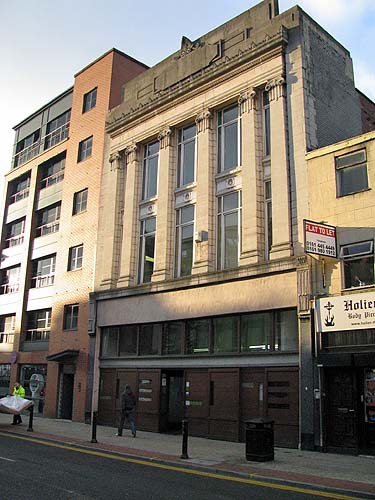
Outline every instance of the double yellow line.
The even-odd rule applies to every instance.
[[[364,500],[356,497],[341,494],[333,493],[306,488],[288,485],[278,484],[258,480],[226,475],[225,474],[213,473],[176,466],[158,463],[146,460],[127,457],[110,453],[67,445],[24,436],[0,432],[0,436],[17,439],[52,447],[104,458],[114,460],[141,465],[149,467],[173,471],[191,475],[216,479],[257,486],[290,492],[300,493],[320,497],[337,500]]]

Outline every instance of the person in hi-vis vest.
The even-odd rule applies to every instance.
[[[18,396],[24,398],[25,396],[25,390],[22,385],[18,382],[16,382],[14,386],[13,395],[14,396]],[[22,419],[20,414],[16,414],[13,416],[13,420],[12,425],[22,424]]]

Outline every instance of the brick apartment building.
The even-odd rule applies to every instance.
[[[122,84],[145,70],[145,66],[113,48],[74,76],[74,86],[55,98],[15,127],[15,139],[12,163],[5,179],[6,184],[2,210],[0,316],[0,380],[2,394],[8,394],[17,379],[26,387],[27,397],[34,397],[36,411],[50,417],[70,418],[83,421],[90,409],[87,392],[89,357],[88,312],[89,293],[92,289],[96,246],[100,183],[104,147],[105,121],[108,110],[121,103]]]

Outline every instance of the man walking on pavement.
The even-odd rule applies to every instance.
[[[123,429],[125,420],[125,418],[127,419],[131,428],[131,431],[134,438],[136,437],[136,429],[134,415],[134,411],[136,403],[136,398],[130,386],[126,385],[125,391],[121,394],[121,415],[118,430],[117,436],[122,436]]]
[[[14,396],[18,396],[24,398],[25,396],[25,390],[22,385],[18,382],[16,382],[14,386],[13,395]],[[13,420],[12,425],[17,425],[22,423],[22,419],[20,414],[16,414],[13,416]]]

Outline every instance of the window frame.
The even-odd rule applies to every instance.
[[[217,163],[217,172],[220,174],[227,172],[240,167],[242,162],[242,144],[241,133],[242,129],[241,124],[241,114],[239,104],[232,104],[217,111],[217,156],[218,154]],[[237,160],[237,165],[226,168],[225,163],[225,133],[226,129],[234,124],[236,122],[236,138]],[[224,112],[237,108],[237,118],[224,122]]]
[[[78,148],[77,163],[84,161],[92,156],[93,142],[93,135],[90,135],[92,136],[86,138],[79,142]]]
[[[88,193],[88,188],[84,189],[74,193],[73,198],[72,216],[77,215],[86,211],[87,211]],[[85,200],[84,198],[83,200],[84,196],[85,194]]]
[[[196,178],[197,158],[197,127],[195,123],[192,123],[183,127],[178,130],[177,162],[177,188],[181,188],[195,182]],[[192,143],[194,141],[194,156],[193,175],[193,179],[188,182],[184,182],[185,166],[185,155],[184,153],[187,146]],[[184,140],[183,137],[184,131],[193,127],[195,129],[193,137]]]
[[[82,114],[86,113],[92,109],[96,107],[97,97],[97,87],[96,87],[84,94],[83,99],[82,110]]]
[[[36,259],[32,262],[33,273],[31,283],[31,288],[41,288],[46,286],[50,286],[54,284],[54,280],[56,268],[56,253]],[[50,261],[49,264],[45,265],[46,261]],[[44,273],[45,268],[48,272]],[[39,269],[41,266],[41,270]]]
[[[357,242],[346,244],[341,245],[340,248],[339,258],[341,262],[342,289],[350,289],[357,288],[365,286],[373,286],[375,283],[375,269],[374,246],[374,240],[364,240],[366,241]],[[372,258],[372,283],[367,283],[363,281],[356,275],[358,281],[358,285],[356,287],[355,285],[347,286],[346,279],[345,266],[351,264],[349,263],[371,258]],[[370,245],[368,251],[361,251],[348,255],[344,255],[344,249],[350,249],[351,247],[355,248],[357,246],[364,245],[366,244]]]
[[[358,150],[338,156],[334,158],[335,171],[336,183],[336,197],[340,198],[358,193],[369,190],[369,182],[367,160],[367,154],[366,147]],[[361,174],[365,169],[366,182],[366,186],[362,186],[358,189],[347,191],[344,192],[343,183],[343,171],[353,169],[357,170],[361,169]],[[359,154],[363,153],[363,159],[354,160],[346,164],[345,159],[347,158],[348,160],[356,155],[361,155]],[[339,165],[342,160],[343,164]]]
[[[50,205],[38,211],[37,212],[37,226],[35,229],[35,236],[36,238],[48,235],[55,232],[59,231],[59,224],[61,213],[61,201],[51,205]],[[51,215],[55,217],[49,221],[49,219]],[[46,222],[42,219],[46,219],[47,218]],[[43,230],[46,229],[46,232]]]
[[[182,207],[177,208],[175,211],[175,218],[176,222],[175,227],[175,277],[179,277],[190,276],[192,273],[192,269],[194,261],[195,250],[194,239],[195,230],[196,208],[194,204],[190,204]],[[181,274],[182,254],[182,238],[183,228],[190,227],[188,226],[192,226],[192,248],[191,253],[192,257],[191,262],[190,272],[186,274]],[[193,208],[193,218],[186,222],[182,222],[182,211],[188,208]]]
[[[25,340],[31,342],[44,341],[48,341],[51,328],[52,308],[45,308],[43,309],[39,309],[27,312],[27,327],[26,336]]]
[[[272,247],[273,238],[272,213],[272,186],[271,179],[269,178],[264,180],[264,218],[265,240],[265,256],[266,260],[269,260],[270,254]],[[268,191],[267,186],[270,186]]]
[[[269,92],[264,90],[262,94],[262,117],[263,139],[263,158],[266,159],[271,156],[271,122],[270,107]]]
[[[239,266],[242,240],[241,236],[242,230],[242,190],[237,190],[221,194],[217,196],[217,217],[216,215],[217,233],[216,243],[217,267],[218,270],[233,269]],[[225,217],[236,212],[238,224],[237,229],[237,266],[228,266],[225,265],[226,258],[225,249]],[[237,194],[237,207],[235,208],[224,211],[224,198],[233,194]]]
[[[74,271],[81,270],[83,266],[83,243],[69,248],[68,267],[67,271]],[[78,254],[81,253],[81,255]]]
[[[145,218],[140,221],[139,251],[138,274],[138,284],[150,283],[152,278],[153,270],[152,270],[150,281],[144,281],[144,271],[146,259],[145,253],[146,247],[146,242],[147,238],[154,238],[154,253],[153,257],[153,269],[154,269],[155,260],[156,242],[156,216],[155,216]],[[146,232],[146,223],[152,219],[155,219],[155,230],[148,232]]]
[[[158,140],[147,143],[144,146],[143,167],[142,184],[142,199],[143,201],[157,196],[158,190],[159,173],[160,163],[160,144]],[[155,192],[151,193],[149,191],[150,168],[150,164],[152,160],[157,157],[156,173],[155,186]],[[149,152],[150,148],[157,143],[158,147],[157,152],[153,153]]]
[[[66,331],[77,331],[78,329],[79,311],[79,303],[76,303],[72,304],[68,304],[64,305],[63,324],[63,330]]]

